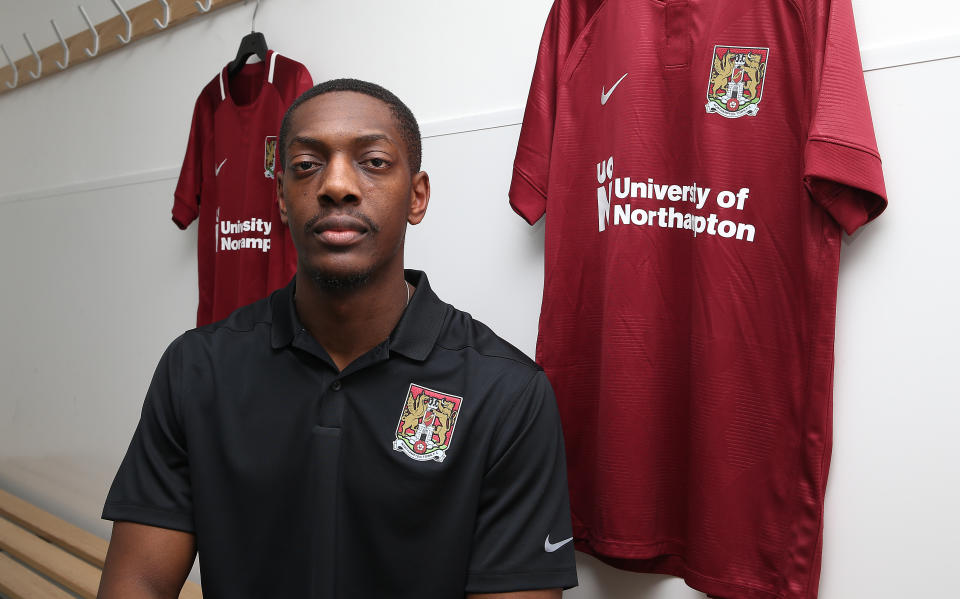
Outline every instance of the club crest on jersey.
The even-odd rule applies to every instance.
[[[394,449],[417,461],[435,460],[442,463],[451,444],[462,398],[433,390],[411,383],[409,388],[395,433],[396,437],[393,444]]]
[[[727,118],[739,118],[745,115],[756,116],[762,96],[769,54],[769,48],[725,46],[716,45],[714,49],[711,64],[711,71],[708,79],[706,112],[718,114]]]
[[[275,178],[276,156],[277,140],[277,136],[267,136],[265,139],[264,164],[264,176],[271,179]]]

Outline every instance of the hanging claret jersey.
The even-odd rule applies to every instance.
[[[229,78],[227,65],[202,91],[196,102],[188,145],[175,194],[172,219],[182,230],[198,218],[198,263],[199,297],[196,325],[201,326],[224,318],[237,308],[262,298],[289,282],[296,269],[296,254],[287,229],[281,222],[276,196],[277,138],[280,122],[288,106],[303,92],[312,86],[311,76],[304,65],[269,50],[265,61],[247,65]]]
[[[531,224],[546,214],[545,281],[536,357],[556,390],[564,425],[576,546],[623,569],[681,575],[691,586],[724,599],[814,599],[818,588],[824,493],[830,454],[834,322],[841,237],[876,217],[886,205],[884,184],[864,84],[850,0],[556,0],[546,24],[522,128],[509,198],[514,209]]]

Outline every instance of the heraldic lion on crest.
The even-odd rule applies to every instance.
[[[433,398],[423,391],[415,396],[412,390],[408,393],[399,433],[404,436],[408,431],[412,433],[416,431],[421,419],[426,415],[433,420],[434,428],[433,434],[438,437],[440,445],[446,445],[446,434],[455,424],[457,413],[454,402],[437,398]],[[429,415],[428,412],[430,399],[436,399],[437,406]]]
[[[415,396],[411,390],[408,394],[406,402],[406,408],[403,413],[402,419],[401,434],[405,434],[408,430],[415,431],[421,418],[424,414],[428,405],[424,399],[425,395],[422,391],[419,395]]]
[[[757,95],[757,88],[765,74],[766,64],[762,62],[762,56],[757,53],[736,54],[728,50],[721,59],[714,56],[714,63],[713,67],[716,74],[712,80],[713,95],[721,95],[724,91],[736,66],[736,58],[742,55],[744,63],[740,67],[749,78],[744,84],[744,90],[749,93],[749,99],[754,100]]]

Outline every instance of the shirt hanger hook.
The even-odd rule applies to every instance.
[[[78,5],[78,8],[87,24],[93,38],[93,49],[84,48],[84,52],[91,58],[95,57],[99,51],[99,34],[82,5]]]
[[[169,24],[170,20],[170,8],[169,4],[167,0],[160,0],[163,6],[163,13],[164,19],[162,22],[156,18],[152,19],[154,23],[157,28],[162,30],[167,28]]]
[[[27,34],[23,32],[23,36],[30,50],[37,62],[37,68],[36,72],[32,71],[28,71],[33,79],[38,79],[42,74],[42,62],[41,58],[33,47],[31,42]]]
[[[10,58],[4,46],[0,43],[0,49],[6,58],[10,66],[13,71],[13,81],[4,82],[8,88],[13,89],[18,86],[19,78],[18,69],[16,65]]]
[[[54,19],[50,19],[51,24],[55,31],[63,49],[64,59],[62,63],[58,60],[55,61],[57,65],[61,70],[65,70],[69,66],[70,56],[69,48],[58,27]]]
[[[114,5],[121,15],[126,24],[126,37],[119,34],[115,35],[122,44],[126,44],[130,42],[132,38],[132,22],[125,10],[121,6],[117,0],[111,0]]]

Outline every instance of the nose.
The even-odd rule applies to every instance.
[[[322,201],[333,203],[350,202],[357,203],[360,199],[360,192],[355,165],[349,157],[337,154],[330,159],[324,170],[322,184],[319,190],[319,196]]]

